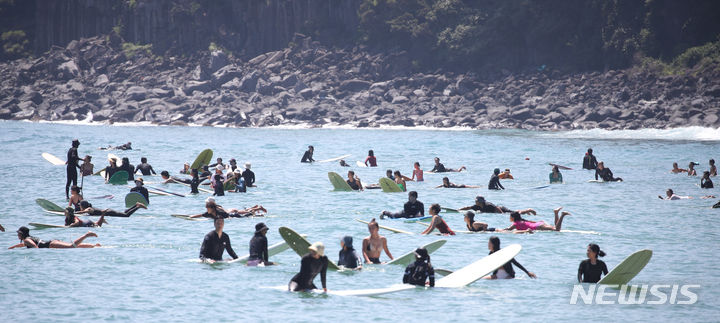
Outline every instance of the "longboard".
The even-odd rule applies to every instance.
[[[116,165],[117,167],[121,167],[123,164],[123,163],[122,159],[114,154],[110,153],[108,155],[108,161],[110,161],[110,159],[115,159],[116,161]]]
[[[128,175],[127,171],[121,170],[112,175],[108,181],[109,184],[116,185],[123,185],[127,184],[128,180]]]
[[[48,224],[38,223],[34,223],[32,222],[28,224],[36,229],[56,228],[69,228],[69,226],[59,225]]]
[[[414,233],[402,230],[389,227],[381,225],[379,225],[379,228],[387,230],[395,233],[412,234]],[[362,223],[369,224],[369,222],[368,221],[364,221],[359,219],[354,219],[357,221]]]
[[[317,161],[315,162],[319,163],[323,163],[335,161],[346,158],[350,156],[351,156],[351,154],[347,154],[337,157],[328,159]]]
[[[281,227],[278,229],[281,236],[294,251],[301,257],[308,253],[308,249],[311,244],[306,239],[296,232],[291,229],[287,227]],[[332,260],[328,259],[328,269],[337,271],[339,268]]]
[[[407,265],[415,261],[414,249],[413,251],[409,252],[386,263],[386,264],[391,265]],[[438,240],[427,244],[423,246],[428,252],[430,254],[434,252],[444,245],[448,241],[444,240]]]
[[[589,180],[586,182],[591,183],[606,183],[605,181],[601,180]]]
[[[598,284],[613,285],[625,285],[641,271],[645,267],[652,257],[652,250],[646,249],[635,252],[630,255],[598,282]]]
[[[356,165],[359,167],[365,168],[366,166],[367,168],[367,165],[361,161],[356,161]]]
[[[190,215],[176,214],[171,214],[172,217],[176,217],[181,219],[193,221],[205,221],[209,219],[204,217],[195,218],[191,218],[191,216]]]
[[[328,172],[328,177],[330,181],[334,188],[334,191],[353,191],[351,187],[347,183],[340,175],[334,172]]]
[[[451,270],[444,269],[438,268],[434,268],[435,274],[443,276],[447,276],[453,273]]]
[[[38,205],[40,205],[43,209],[47,211],[64,212],[64,209],[58,205],[52,202],[45,199],[44,199],[39,198],[35,200]]]
[[[552,166],[556,166],[560,169],[567,170],[573,170],[573,168],[568,167],[552,163],[547,163]]]
[[[425,222],[429,222],[432,218],[432,216],[423,216],[425,217],[410,218],[405,220],[404,222],[406,223]]]
[[[159,188],[148,186],[146,187],[149,188],[153,190],[168,194],[181,197],[185,197],[186,195],[181,194],[168,191]]]
[[[383,177],[379,179],[379,183],[381,187],[383,192],[388,193],[402,192],[402,190],[395,182],[390,179],[386,177]]]
[[[455,271],[436,282],[435,287],[455,288],[464,287],[491,273],[495,270],[513,259],[522,249],[521,245],[517,244],[512,244],[467,266]]]
[[[213,151],[210,149],[205,149],[197,156],[195,160],[191,165],[190,169],[197,169],[199,170],[204,166],[210,165],[209,164],[212,159],[213,155]]]
[[[52,215],[65,216],[64,211],[56,211],[44,210],[44,212],[48,213],[48,214]]]
[[[214,193],[214,191],[206,189],[199,187],[197,188],[199,192],[212,193]],[[188,187],[192,187],[190,186],[192,185],[184,183],[180,182],[172,182],[174,183],[183,185]]]
[[[66,164],[65,163],[65,162],[59,158],[51,154],[45,152],[41,154],[44,159],[45,159],[52,164],[57,166]]]
[[[149,203],[143,195],[137,192],[129,192],[125,197],[125,206],[128,208],[134,206],[138,201],[148,207]]]
[[[445,207],[441,207],[441,212],[452,213],[459,213],[459,210]]]

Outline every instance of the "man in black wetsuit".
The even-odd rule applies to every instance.
[[[122,160],[122,165],[119,170],[123,170],[127,172],[128,174],[128,181],[134,181],[134,174],[135,168],[131,163],[130,165],[129,158],[127,157],[123,157]]]
[[[67,171],[65,191],[66,193],[66,199],[69,200],[69,190],[71,185],[76,187],[77,183],[77,173],[79,157],[77,149],[79,147],[80,143],[78,139],[74,139],[72,142],[72,147],[68,150],[67,155],[66,169]]]
[[[151,165],[147,163],[147,158],[142,156],[141,160],[141,164],[137,165],[134,171],[135,174],[139,169],[141,171],[142,175],[147,176],[151,175],[156,175],[156,173]]]
[[[200,181],[197,169],[192,169],[191,171],[192,175],[192,179],[190,180],[191,194],[199,194],[198,187],[199,186],[201,181]]]
[[[424,204],[417,200],[418,195],[416,191],[409,191],[408,194],[408,201],[404,205],[403,211],[395,213],[387,211],[383,211],[380,216],[381,220],[385,217],[394,218],[407,218],[424,217]]]
[[[251,165],[249,162],[244,164],[245,168],[245,169],[242,173],[242,177],[244,178],[246,187],[254,187],[255,178],[255,174],[251,170]]]
[[[138,178],[133,181],[135,182],[136,186],[130,189],[130,192],[137,192],[143,195],[148,203],[150,202],[149,199],[149,193],[147,189],[143,186],[144,182],[143,178]]]
[[[309,147],[308,145],[308,149],[304,154],[301,160],[301,163],[310,163],[315,161],[313,158],[314,148],[311,144]]]
[[[174,176],[170,176],[169,172],[167,171],[161,171],[161,178],[163,179],[163,183],[176,183],[191,184],[192,180],[191,179],[187,179]]]
[[[598,180],[598,178],[602,178],[603,181],[608,182],[623,181],[622,178],[614,178],[612,171],[608,168],[604,166],[604,162],[599,162],[596,169],[595,176],[595,180]]]
[[[441,162],[440,164],[440,159],[437,157],[434,158],[435,165],[433,169],[429,172],[438,173],[445,172],[447,171],[445,167]]]
[[[498,190],[503,189],[504,191],[504,187],[501,184],[499,178],[500,169],[499,168],[495,168],[488,185],[488,189],[491,190]]]
[[[199,258],[204,261],[212,263],[216,261],[221,261],[223,253],[226,249],[230,256],[234,259],[239,258],[232,248],[229,236],[223,232],[224,224],[224,219],[221,217],[214,220],[214,224],[215,230],[211,231],[205,235],[200,251]]]
[[[262,221],[254,226],[256,230],[253,237],[250,241],[249,248],[249,256],[247,264],[249,266],[256,266],[262,263],[264,266],[274,265],[274,263],[269,261],[268,246],[268,242],[266,236],[266,234],[269,229]]]
[[[588,148],[587,152],[584,157],[583,160],[583,169],[587,169],[592,170],[597,168],[598,163],[595,156],[593,154],[593,150],[590,148]]]
[[[309,253],[303,256],[301,260],[300,272],[292,278],[288,285],[288,289],[291,291],[305,291],[317,289],[313,281],[317,274],[321,274],[321,281],[324,292],[327,292],[326,279],[326,275],[328,264],[328,260],[327,256],[324,256],[324,244],[321,242],[317,242],[308,247]]]
[[[222,158],[218,157],[216,160],[216,163],[208,165],[210,169],[211,168],[216,167],[219,165],[223,167],[222,169],[226,169],[225,164],[223,164],[223,162]]]
[[[493,203],[487,202],[483,196],[477,196],[475,200],[475,204],[471,206],[468,206],[457,209],[460,210],[473,210],[478,212],[487,213],[498,213],[510,212],[514,211],[507,208],[508,207],[501,206],[497,206]]]

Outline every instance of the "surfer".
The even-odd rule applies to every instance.
[[[304,154],[301,159],[301,163],[311,163],[315,161],[313,158],[314,148],[311,144],[309,147],[308,145],[308,149]]]
[[[274,263],[269,261],[268,244],[266,234],[269,229],[263,222],[255,224],[255,232],[253,237],[250,241],[249,246],[249,257],[247,262],[247,266],[257,266],[262,263],[265,266],[274,265]]]
[[[700,185],[701,188],[709,189],[710,188],[714,188],[714,185],[711,179],[710,178],[710,171],[704,171],[703,173],[703,177],[701,178]]]
[[[96,223],[88,219],[81,219],[75,216],[75,210],[70,207],[64,209],[65,217],[65,226],[70,227],[101,227],[103,223],[108,223],[104,220],[104,216],[101,215],[100,219]]]
[[[255,184],[255,175],[253,171],[251,171],[251,163],[247,162],[244,165],[245,169],[242,173],[246,187],[255,187],[254,182]]]
[[[666,197],[661,197],[663,196],[658,195],[659,198],[665,200],[675,200],[686,199],[690,199],[693,197],[687,196],[681,196],[674,194],[673,190],[671,189],[667,189],[666,193]]]
[[[220,170],[222,171],[223,170],[226,168],[222,158],[218,157],[216,160],[216,163],[215,163],[208,165],[209,168],[213,168],[214,167],[221,166]]]
[[[435,173],[450,172],[461,172],[461,171],[466,169],[466,167],[462,165],[459,169],[445,168],[445,167],[440,161],[439,157],[435,157],[434,159],[435,165],[433,169],[429,172]]]
[[[94,166],[91,162],[92,157],[90,155],[86,155],[83,160],[83,164],[80,167],[81,172],[81,176],[89,176],[93,174],[93,170]]]
[[[232,171],[236,171],[234,170],[238,169],[236,159],[232,158],[229,161],[229,170]]]
[[[407,266],[403,278],[403,284],[410,284],[423,287],[426,286],[426,280],[429,287],[434,287],[435,282],[434,269],[431,263],[429,253],[425,248],[419,247],[414,252],[416,261]]]
[[[507,168],[505,170],[498,175],[499,179],[514,179],[514,177],[510,174],[510,170],[511,169]]]
[[[69,200],[68,201],[68,206],[73,206],[75,211],[76,210],[80,210],[80,207],[79,202],[84,199],[80,192],[80,187],[74,185],[71,189],[71,196]]]
[[[688,166],[688,171],[687,169],[688,176],[697,176],[697,172],[696,171],[693,167],[700,164],[694,162],[690,162]]]
[[[599,176],[603,181],[608,182],[613,182],[618,181],[623,182],[622,178],[617,178],[613,177],[613,175],[612,171],[608,168],[604,166],[604,162],[600,161],[597,165],[596,171],[595,174],[595,180],[599,180],[598,179]]]
[[[202,173],[201,171],[200,176],[203,180],[210,178],[212,175],[212,173],[207,165],[206,165],[202,167]],[[205,185],[207,185],[206,183]]]
[[[134,181],[134,173],[135,169],[134,165],[130,164],[129,159],[128,157],[123,157],[122,160],[122,166],[120,166],[119,170],[127,171],[128,175],[128,181]]]
[[[192,180],[190,179],[186,179],[174,176],[170,176],[169,172],[164,170],[165,171],[161,171],[161,177],[163,181],[162,183],[165,184],[172,183],[176,183],[191,184]]]
[[[209,196],[205,201],[206,212],[201,214],[192,215],[188,218],[198,218],[202,217],[214,219],[217,218],[227,218],[230,216],[227,211],[226,211],[219,205],[217,205],[215,199]]]
[[[406,190],[406,180],[410,180],[411,179],[407,177],[402,175],[399,170],[396,170],[394,173],[395,180],[394,181],[398,186],[401,190],[401,191],[405,192]]]
[[[469,185],[451,183],[448,177],[443,177],[442,182],[443,180],[443,184],[436,187],[434,188],[480,188],[479,186]]]
[[[0,232],[5,232],[5,230],[3,226],[1,224],[0,226]]]
[[[58,240],[41,240],[30,235],[30,231],[27,227],[23,226],[16,231],[21,242],[8,248],[8,249],[12,249],[20,247],[35,248],[55,248],[59,249],[66,248],[89,248],[100,247],[100,244],[92,244],[82,243],[87,237],[97,237],[96,233],[89,231],[71,243]]]
[[[363,191],[363,186],[359,178],[355,175],[354,171],[350,170],[347,175],[348,176],[348,180],[346,180],[347,184],[354,190],[358,190]]]
[[[365,161],[364,162],[365,166],[373,167],[377,167],[377,161],[375,155],[374,157],[374,152],[373,150],[369,150],[368,153],[368,155]],[[369,162],[369,166],[368,164]]]
[[[589,147],[583,159],[583,169],[585,169],[592,170],[597,168],[598,163],[596,158],[593,154],[593,150]]]
[[[342,167],[352,167],[349,164],[348,165],[344,159],[342,159],[339,161],[339,165]]]
[[[301,261],[300,272],[295,275],[288,284],[289,291],[309,291],[317,288],[313,282],[315,277],[320,273],[322,287],[324,292],[327,292],[326,277],[328,262],[327,256],[324,256],[324,244],[321,242],[316,242],[308,247],[308,253],[302,257]]]
[[[339,252],[339,259],[337,263],[338,266],[342,266],[349,269],[359,270],[362,269],[362,265],[357,255],[353,246],[353,238],[350,236],[344,236],[340,242],[341,248]]]
[[[225,177],[222,173],[223,167],[222,165],[218,165],[214,166],[216,167],[215,173],[212,177],[211,183],[211,187],[214,189],[214,196],[224,196],[224,185]]]
[[[144,182],[143,178],[139,178],[134,181],[136,185],[136,186],[130,189],[130,192],[136,192],[142,194],[145,198],[148,203],[150,202],[149,199],[149,193],[147,189],[143,186]]]
[[[109,158],[108,161],[109,161],[109,165],[105,170],[105,182],[107,183],[112,176],[113,175],[118,171],[120,170],[118,166],[117,165],[117,160],[114,158]]]
[[[497,206],[491,202],[487,202],[483,196],[478,195],[475,199],[475,204],[471,206],[468,206],[457,209],[460,210],[470,210],[477,211],[483,213],[499,213],[512,212],[514,211],[504,206]],[[530,214],[535,215],[536,211],[530,208],[522,210],[516,210],[521,214]]]
[[[148,208],[145,205],[139,202],[127,209],[123,212],[119,212],[111,209],[100,210],[93,207],[92,204],[84,200],[80,202],[81,211],[75,211],[75,214],[86,214],[92,216],[97,216],[120,217],[129,217],[136,211],[141,208],[146,209]]]
[[[65,187],[66,199],[69,200],[69,191],[71,184],[75,186],[77,185],[77,170],[79,167],[78,163],[79,159],[78,151],[77,150],[80,144],[79,139],[74,139],[71,144],[71,148],[67,151],[66,172],[66,183]]]
[[[430,234],[433,230],[437,228],[439,232],[443,235],[455,235],[455,232],[451,230],[442,217],[438,215],[441,210],[440,204],[432,204],[429,209],[429,213],[432,217],[431,221],[427,229],[420,233],[424,235]]]
[[[503,230],[497,230],[494,228],[490,228],[487,223],[474,221],[475,214],[471,211],[467,211],[465,214],[464,219],[467,229],[472,232],[481,232],[486,231],[490,232],[499,231]]]
[[[242,173],[239,168],[234,171],[235,177],[235,188],[234,192],[240,192],[245,193],[247,190],[246,182],[244,176],[243,178]]]
[[[383,211],[380,216],[381,220],[385,217],[392,218],[407,218],[424,217],[424,204],[417,200],[418,194],[416,191],[409,191],[408,194],[408,201],[404,204],[403,211],[395,213],[388,211]]]
[[[583,283],[596,283],[600,280],[602,275],[608,275],[608,270],[606,264],[597,257],[605,257],[605,252],[601,250],[597,244],[592,243],[588,245],[586,253],[588,258],[580,263],[578,270],[578,282]]]
[[[418,161],[414,163],[414,168],[412,172],[412,176],[410,180],[413,181],[421,182],[424,181],[423,174],[423,172]]]
[[[550,184],[558,183],[561,184],[563,183],[563,179],[562,174],[559,170],[558,166],[554,165],[552,168],[552,172],[549,175],[549,180]]]
[[[709,167],[710,176],[717,176],[717,168],[716,168],[714,159],[710,159],[709,162],[710,169]]]
[[[387,169],[386,172],[386,177],[394,181],[395,179],[395,177],[393,175],[393,171],[391,169]]]
[[[506,231],[515,230],[522,232],[530,232],[535,230],[552,231],[560,231],[564,217],[571,214],[568,212],[563,211],[561,215],[558,215],[563,207],[559,207],[554,210],[554,226],[549,225],[542,221],[530,221],[523,219],[519,212],[514,212],[510,213],[510,220],[513,224],[509,227],[505,229]]]
[[[192,172],[192,177],[190,181],[191,194],[199,194],[198,187],[199,186],[201,181],[200,181],[197,169],[192,169],[191,174]]]
[[[678,163],[677,162],[673,162],[673,168],[670,172],[677,174],[678,173],[686,172],[689,170],[685,169],[682,169],[678,167]]]
[[[209,263],[213,263],[216,261],[221,261],[223,253],[226,249],[229,255],[234,259],[237,259],[238,257],[232,248],[231,245],[229,236],[223,232],[224,224],[224,220],[222,217],[214,218],[214,229],[205,235],[200,251],[199,258],[204,261]]]
[[[502,266],[494,271],[490,277],[486,279],[511,279],[515,278],[515,272],[513,266],[514,265],[516,266],[526,273],[530,278],[536,278],[536,275],[526,269],[518,262],[514,258]],[[489,237],[488,248],[490,250],[489,254],[493,254],[501,249],[500,244],[500,239],[496,236]]]
[[[374,217],[368,224],[368,230],[370,234],[369,236],[363,239],[362,248],[362,252],[365,263],[381,264],[380,259],[382,249],[390,259],[394,259],[387,246],[387,239],[383,236],[379,235],[379,226]]]
[[[143,176],[156,175],[156,173],[153,168],[149,163],[148,165],[147,158],[145,157],[141,157],[141,163],[134,168],[136,169],[132,172],[135,173],[139,170],[140,170]]]
[[[186,162],[185,164],[184,162],[183,169],[179,172],[182,174],[191,174],[190,164]]]
[[[505,189],[502,185],[499,180],[499,175],[500,171],[499,168],[495,168],[491,177],[489,181],[488,188],[490,190],[498,190],[502,189],[503,190]]]

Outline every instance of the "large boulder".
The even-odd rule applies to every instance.
[[[348,80],[341,82],[339,89],[343,91],[353,92],[357,92],[369,89],[371,85],[371,83],[367,81],[356,79],[350,79],[352,80]]]

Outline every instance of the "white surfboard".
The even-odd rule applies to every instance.
[[[335,161],[346,158],[352,155],[350,154],[346,154],[341,156],[329,159],[322,160],[318,161],[315,162],[319,163],[323,163]]]
[[[361,161],[356,161],[356,165],[359,167],[365,168],[366,166],[367,168],[366,164]]]
[[[277,243],[268,247],[268,257],[271,257],[280,253],[290,248],[288,244],[284,241]],[[233,263],[238,262],[244,264],[246,264],[249,258],[249,254],[244,256],[234,259],[227,261],[227,263]]]
[[[174,217],[186,220],[195,221],[204,221],[208,220],[208,218],[202,217],[196,218],[192,218],[191,215],[177,214],[171,214],[172,217]]]
[[[418,286],[407,284],[399,284],[384,288],[372,289],[348,290],[342,290],[338,291],[328,290],[327,294],[333,295],[344,296],[374,296],[391,293],[418,288],[423,288]]]
[[[605,181],[601,180],[589,180],[586,182],[591,183],[606,183]]]
[[[454,288],[464,287],[474,282],[491,273],[495,270],[514,258],[522,249],[521,245],[517,244],[512,244],[465,267],[452,273],[436,282],[435,287]]]
[[[395,233],[412,234],[414,233],[398,229],[388,227],[381,225],[379,225],[379,228],[387,230]],[[362,223],[369,224],[369,222],[368,221],[364,221],[359,219],[354,219],[357,221]]]
[[[108,153],[108,161],[113,158],[116,159],[116,164],[119,168],[120,167],[124,164],[123,163],[122,159],[114,154],[110,153]]]
[[[51,154],[45,152],[41,154],[43,158],[54,165],[64,165],[65,163],[66,162],[57,157]]]

